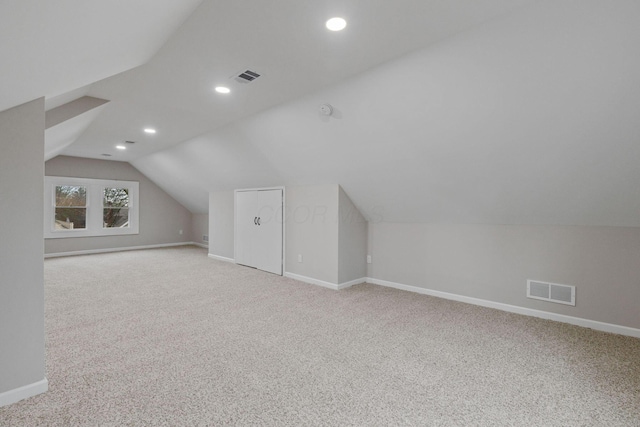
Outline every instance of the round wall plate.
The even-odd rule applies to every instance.
[[[333,111],[333,107],[329,104],[322,104],[321,106],[320,104],[319,110],[322,115],[329,116],[331,115]]]

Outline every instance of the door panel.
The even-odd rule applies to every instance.
[[[254,267],[254,236],[257,230],[257,219],[254,223],[256,216],[257,195],[256,192],[251,191],[249,192],[236,192],[235,233],[235,262],[240,264]]]
[[[282,203],[282,190],[259,190],[257,193],[257,210],[258,222],[254,258],[255,266],[259,269],[277,274],[282,275],[282,258],[283,254],[282,227],[283,208]]]

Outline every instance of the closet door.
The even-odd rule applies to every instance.
[[[254,266],[259,269],[277,274],[282,275],[283,240],[282,207],[282,190],[279,189],[275,190],[261,190],[257,191],[257,230],[254,247]]]
[[[236,192],[235,215],[235,263],[255,267],[254,254],[254,247],[253,243],[257,229],[257,192],[253,191]]]
[[[283,243],[283,191],[279,189],[268,189],[264,190],[235,191],[235,263],[241,264],[277,274],[282,275]]]

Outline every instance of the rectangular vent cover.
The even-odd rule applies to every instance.
[[[575,286],[558,284],[533,280],[527,280],[527,297],[529,298],[542,300],[557,303],[575,306]]]
[[[244,70],[246,71],[242,72],[235,77],[235,80],[242,83],[249,83],[260,77],[260,74],[250,70]]]

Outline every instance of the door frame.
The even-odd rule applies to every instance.
[[[236,196],[238,192],[259,191],[276,190],[282,190],[282,251],[281,255],[282,265],[282,276],[284,276],[286,269],[286,195],[285,186],[275,186],[273,187],[251,188],[235,189],[234,192],[234,263],[241,265],[235,262],[236,256],[236,246],[237,224],[237,205],[236,207],[237,200]]]

